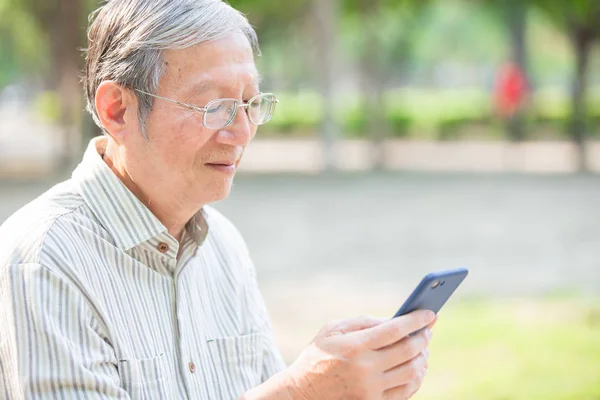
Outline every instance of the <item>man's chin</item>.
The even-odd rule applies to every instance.
[[[223,200],[229,197],[231,190],[233,182],[233,177],[230,178],[222,179],[215,181],[210,185],[205,187],[205,188],[202,192],[198,194],[202,200],[202,204],[207,204]]]

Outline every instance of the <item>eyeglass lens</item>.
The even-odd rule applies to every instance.
[[[239,103],[233,99],[220,99],[208,102],[204,116],[204,123],[207,128],[212,129],[218,129],[226,126],[233,122],[239,107]],[[274,112],[276,101],[275,96],[271,94],[263,94],[253,99],[247,106],[247,112],[250,122],[256,125],[261,125],[267,123],[271,118]]]

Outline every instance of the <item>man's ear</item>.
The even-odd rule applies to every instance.
[[[137,112],[137,99],[127,89],[118,83],[113,81],[103,81],[99,86],[96,92],[95,99],[95,105],[101,123],[105,130],[118,142],[126,130],[133,128],[126,125],[130,119],[131,113]]]

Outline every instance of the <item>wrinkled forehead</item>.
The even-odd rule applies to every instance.
[[[165,51],[163,58],[165,72],[161,86],[172,84],[184,85],[188,88],[205,91],[217,88],[238,88],[248,86],[258,86],[261,78],[257,70],[251,45],[245,36],[236,34],[222,39],[206,42],[183,49]]]

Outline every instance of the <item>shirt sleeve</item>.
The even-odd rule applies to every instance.
[[[102,328],[102,323],[87,300],[67,278],[39,264],[7,265],[0,269],[0,361],[0,398],[19,400],[28,399],[129,399],[128,395],[120,386],[116,356]]]
[[[250,314],[257,320],[256,324],[262,327],[263,338],[264,342],[263,347],[264,348],[263,359],[262,382],[268,380],[271,376],[284,369],[286,365],[278,348],[270,319],[264,299],[261,293],[257,281],[255,268],[248,255],[249,260],[250,274],[248,287],[249,289],[249,302]]]

